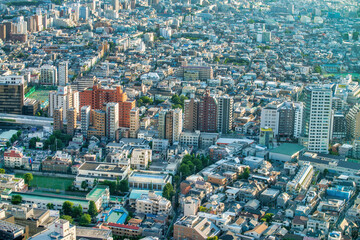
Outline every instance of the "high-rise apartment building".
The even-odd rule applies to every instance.
[[[333,116],[333,126],[331,139],[336,140],[341,140],[345,139],[346,135],[346,127],[347,129],[346,123],[346,119],[343,113],[341,112],[335,112]]]
[[[130,112],[135,106],[135,100],[128,100],[127,94],[122,90],[121,86],[116,86],[116,88],[102,88],[100,84],[92,86],[94,88],[87,89],[80,93],[80,107],[85,106],[91,106],[91,109],[103,109],[104,104],[109,102],[113,102],[118,103],[119,109],[119,127],[123,127],[130,128]]]
[[[198,110],[198,130],[202,131],[203,132],[216,132],[217,130],[217,112],[218,110],[217,105],[217,101],[214,97],[210,96],[210,92],[211,91],[207,90],[204,97],[200,100]]]
[[[43,65],[40,69],[40,74],[39,83],[45,85],[57,85],[58,83],[57,75],[57,71],[56,67],[49,65]]]
[[[221,96],[216,100],[218,101],[217,108],[217,131],[220,133],[227,133],[232,130],[233,118],[233,98],[232,98],[228,96]]]
[[[83,106],[81,109],[81,133],[85,136],[83,137],[87,138],[88,131],[90,123],[91,107],[89,106]]]
[[[332,104],[332,91],[330,87],[325,85],[325,86],[310,85],[305,88],[304,120],[303,131],[306,139],[305,142],[303,141],[307,147],[309,151],[321,153],[328,153],[329,144],[330,138],[332,134],[332,130],[333,112],[331,108]]]
[[[72,90],[70,86],[59,86],[57,91],[50,91],[49,94],[49,116],[51,116],[52,117],[54,113],[54,109],[58,108],[62,108],[63,110],[63,120],[65,121],[67,118],[67,110],[73,108],[75,109],[77,114],[79,111],[79,92],[75,91]]]
[[[100,138],[106,136],[106,112],[102,110],[94,109],[96,110],[91,110],[91,124],[89,127],[87,135],[88,138],[95,136]]]
[[[360,104],[356,104],[350,109],[346,116],[347,132],[347,139],[352,140],[359,140],[360,136]]]
[[[24,78],[23,76],[11,75],[7,76],[0,76],[0,113],[17,114],[22,114],[24,103],[24,87],[25,83]]]
[[[74,132],[76,128],[77,124],[77,112],[75,108],[71,108],[67,110],[67,130],[67,134],[70,135],[74,135]]]
[[[134,107],[130,112],[130,138],[137,138],[137,135],[139,131],[140,126],[139,109],[140,108]]]
[[[198,117],[199,101],[192,97],[189,99],[184,101],[184,130],[193,131],[194,131],[198,129]]]
[[[303,112],[304,104],[301,102],[298,102],[294,103],[295,110],[294,117],[294,134],[293,134],[295,138],[299,138],[301,136],[302,132],[303,116]]]
[[[54,129],[54,131],[62,131],[63,129],[63,109],[61,108],[56,108],[54,111],[53,119],[54,123],[53,127]]]
[[[119,110],[118,103],[114,103],[112,102],[106,104],[106,136],[107,136],[109,140],[115,140],[116,132],[116,131],[119,127]]]
[[[58,68],[58,74],[59,86],[66,86],[66,85],[68,82],[68,62],[66,61],[62,62],[60,62]]]
[[[180,140],[180,135],[182,131],[183,124],[182,119],[182,109],[176,108],[178,109],[172,109],[170,110],[166,109],[162,110],[159,114],[158,128],[159,134],[159,138],[162,139],[168,139],[170,144],[174,144],[172,143],[177,142]]]

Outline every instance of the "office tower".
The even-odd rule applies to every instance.
[[[359,140],[360,136],[360,104],[356,104],[350,109],[346,116],[347,132],[347,139],[350,140]]]
[[[131,0],[131,9],[135,9],[136,5],[136,0]]]
[[[139,112],[139,108],[135,107],[130,112],[130,138],[137,138],[137,134],[139,130],[140,126]]]
[[[87,89],[80,93],[80,107],[88,105],[91,106],[91,109],[102,109],[104,104],[110,102],[114,102],[118,103],[119,107],[119,127],[123,127],[130,128],[130,112],[135,106],[135,100],[128,100],[127,94],[122,90],[121,86],[116,86],[116,88],[101,88],[100,84],[94,85],[92,89]]]
[[[106,106],[106,136],[107,136],[109,140],[115,140],[116,131],[119,127],[119,110],[118,103],[107,103]]]
[[[59,86],[66,86],[66,85],[68,82],[68,62],[66,61],[59,63],[58,70],[58,74]]]
[[[54,109],[58,108],[62,108],[63,110],[63,120],[65,121],[67,118],[67,110],[71,108],[75,109],[78,114],[79,110],[79,92],[75,91],[72,91],[71,87],[69,86],[59,86],[57,91],[50,91],[49,94],[49,116],[52,117],[53,115]]]
[[[335,140],[336,139],[341,140],[345,138],[346,136],[346,119],[343,113],[342,112],[338,112],[333,115],[333,126],[331,139]]]
[[[57,71],[56,67],[49,65],[43,65],[40,70],[40,74],[39,83],[43,85],[57,85],[58,81],[57,76]]]
[[[93,136],[95,136],[99,138],[107,136],[106,135],[106,112],[102,110],[94,109],[96,110],[91,110],[91,124],[89,127],[87,137],[89,138]]]
[[[168,139],[170,144],[174,144],[172,143],[177,142],[180,140],[180,135],[182,131],[183,122],[182,121],[182,110],[178,108],[179,109],[172,109],[170,110],[166,109],[162,110],[159,114],[159,120],[158,124],[159,138],[162,139]]]
[[[8,76],[0,76],[0,113],[17,114],[22,114],[24,103],[24,87],[25,83],[24,78],[23,76],[14,75],[10,75]]]
[[[77,125],[77,112],[75,108],[71,108],[67,110],[67,134],[72,136],[73,135]]]
[[[90,123],[91,107],[89,106],[83,106],[81,109],[81,133],[85,136],[83,137],[87,138],[88,131]]]
[[[88,7],[84,6],[80,6],[79,10],[80,14],[79,12],[79,18],[83,20],[87,20],[89,16],[89,12]]]
[[[120,0],[112,0],[113,10],[115,10],[117,13],[119,10],[119,6],[120,8],[119,1]]]
[[[233,98],[232,98],[228,96],[221,96],[216,100],[218,101],[217,110],[217,131],[220,133],[227,133],[232,130],[233,116]]]
[[[303,128],[306,139],[305,139],[308,150],[311,151],[321,153],[328,153],[328,149],[332,130],[332,121],[333,115],[331,107],[332,105],[332,89],[328,86],[322,86],[310,85],[305,88],[304,118],[304,126]]]
[[[56,108],[54,111],[53,122],[54,120],[54,131],[62,131],[63,127],[63,109],[61,108]]]
[[[216,132],[217,130],[217,101],[214,97],[210,96],[210,92],[211,91],[207,90],[204,97],[200,100],[199,104],[198,113],[198,130],[202,131],[203,132]]]
[[[285,102],[279,107],[278,111],[279,115],[278,122],[278,138],[284,138],[288,139],[293,137],[294,133],[295,115],[295,108],[293,103],[291,102]]]
[[[198,117],[199,101],[192,97],[189,99],[184,101],[184,130],[193,131],[194,131],[198,129]]]

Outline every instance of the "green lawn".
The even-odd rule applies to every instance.
[[[71,186],[74,180],[74,179],[69,178],[51,177],[43,176],[39,176],[33,175],[33,181],[31,182],[31,186],[34,187],[47,188],[57,190],[65,190],[69,187],[67,186]],[[23,177],[23,174],[16,174],[16,177]]]
[[[38,89],[30,95],[29,98],[37,100],[39,100],[41,104],[42,103],[49,99],[49,92],[52,90],[44,90]]]

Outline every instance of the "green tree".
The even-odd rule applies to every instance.
[[[329,173],[329,170],[328,169],[324,169],[323,173],[324,177]]]
[[[94,201],[90,201],[89,205],[88,214],[93,218],[98,214],[98,210]]]
[[[322,72],[322,71],[321,67],[317,65],[317,66],[314,67],[314,72],[317,73],[321,74]]]
[[[215,237],[208,237],[207,240],[218,240],[218,236],[213,236]]]
[[[72,211],[71,217],[72,216],[74,218],[80,218],[78,217],[82,216],[83,212],[83,209],[81,205],[77,205],[79,206],[73,206]]]
[[[5,174],[5,169],[1,168],[0,169],[0,174]]]
[[[121,180],[119,183],[118,189],[122,192],[127,192],[129,191],[129,187],[128,180],[124,179],[125,180]]]
[[[48,209],[53,210],[54,208],[54,204],[53,203],[49,203],[46,205]]]
[[[33,176],[32,173],[26,173],[26,175],[25,173],[23,177],[25,184],[27,184],[29,187],[32,180],[33,180]]]
[[[116,190],[116,182],[112,181],[104,180],[106,181],[104,181],[100,184],[108,186],[109,188],[110,194],[115,194]]]
[[[353,32],[353,39],[354,41],[358,41],[359,39],[359,32]]]
[[[88,188],[88,182],[84,180],[83,182],[82,180],[81,187],[84,191]]]
[[[269,223],[274,215],[273,213],[266,213],[262,219],[261,217],[261,221]]]
[[[182,175],[183,177],[187,177],[187,176],[191,175],[191,171],[188,165],[186,164],[181,164],[180,169],[179,167],[179,172],[183,174]]]
[[[72,210],[74,205],[73,203],[69,201],[65,201],[62,206],[62,211],[64,215],[68,215],[71,216],[72,214]]]
[[[91,216],[89,214],[85,214],[81,216],[79,221],[79,225],[84,226],[88,226],[91,222]]]
[[[11,203],[15,205],[17,205],[21,203],[22,201],[22,196],[20,195],[12,195],[11,199]]]
[[[248,179],[250,175],[250,169],[249,168],[245,168],[244,171],[240,176],[241,179]]]
[[[164,186],[162,196],[171,201],[173,196],[175,195],[175,192],[171,183],[168,183]]]
[[[22,133],[22,131],[20,130],[18,132],[17,130],[17,135],[19,138]]]
[[[68,221],[72,224],[73,222],[73,218],[71,216],[67,215],[61,215],[60,218]]]

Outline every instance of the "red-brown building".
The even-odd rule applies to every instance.
[[[116,88],[101,88],[100,84],[98,85],[94,85],[93,88],[89,88],[85,90],[79,94],[80,102],[80,109],[84,106],[91,106],[91,109],[103,109],[105,103],[113,102],[118,103],[119,107],[119,127],[123,127],[130,128],[130,113],[131,109],[135,107],[135,100],[128,100],[127,94],[122,90],[121,86],[116,86]]]

